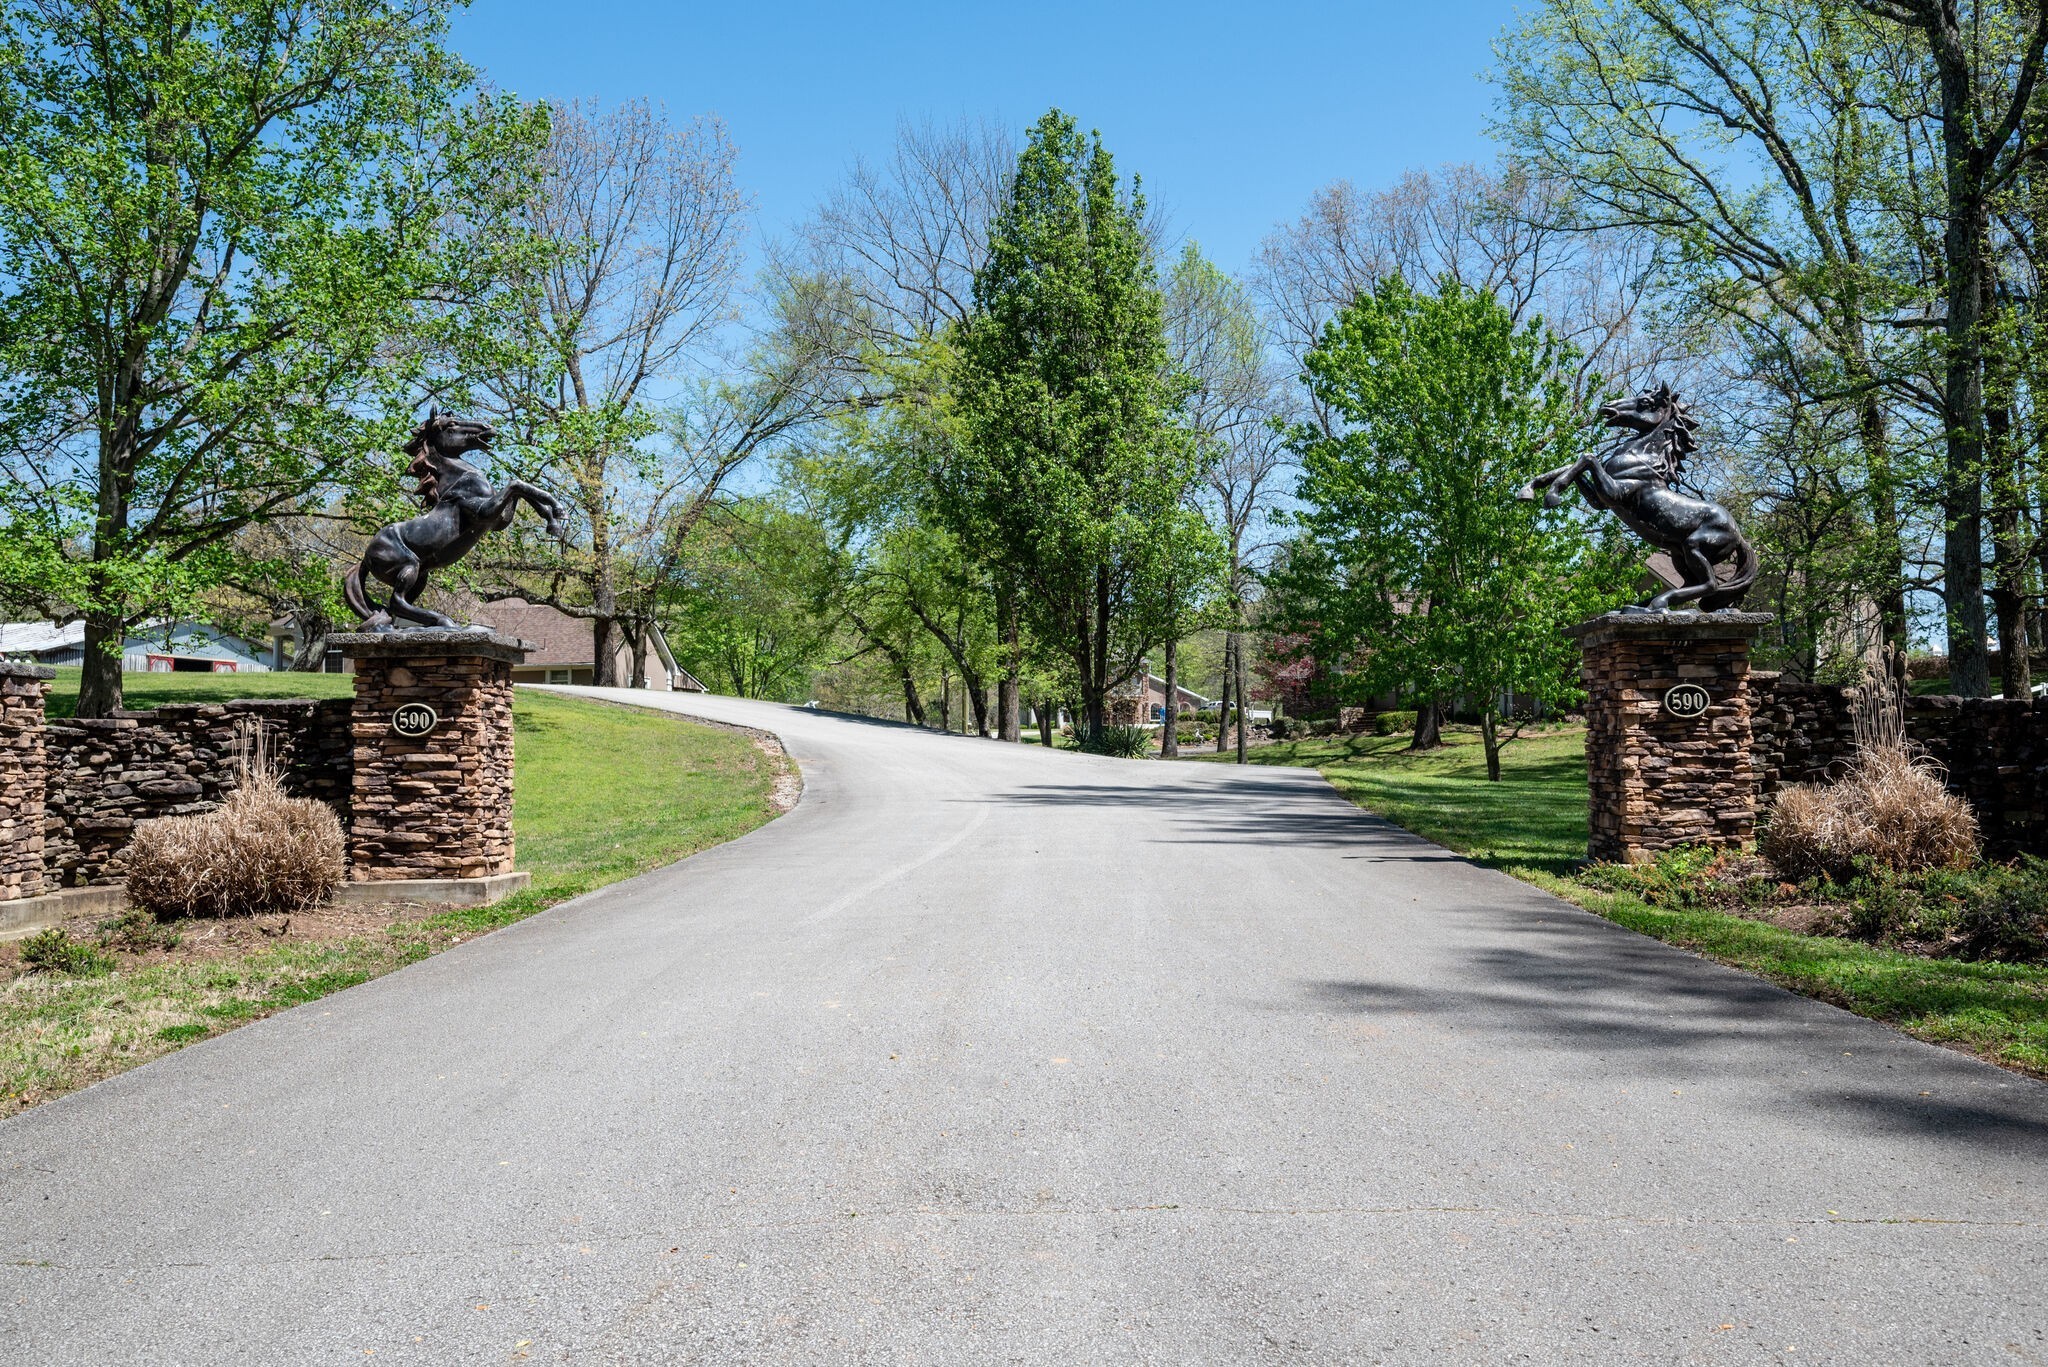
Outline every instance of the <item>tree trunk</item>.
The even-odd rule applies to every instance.
[[[906,720],[918,726],[923,727],[928,725],[926,713],[918,691],[913,672],[907,662],[899,660],[901,682],[903,687],[905,700]]]
[[[324,611],[317,609],[291,611],[290,615],[298,642],[287,672],[322,672],[324,668],[327,637],[333,625]]]
[[[1164,646],[1164,704],[1162,714],[1161,757],[1170,759],[1179,757],[1177,726],[1177,641],[1169,637]]]
[[[1233,672],[1237,635],[1234,630],[1226,634],[1218,725],[1215,747],[1217,755],[1225,753],[1229,746],[1229,731],[1231,723]]]
[[[1409,751],[1424,751],[1442,747],[1440,710],[1434,699],[1417,700],[1416,720]]]
[[[1057,721],[1057,703],[1046,700],[1042,700],[1035,705],[1041,746],[1048,751],[1055,748],[1055,737]]]
[[[1020,611],[1014,583],[1006,581],[998,595],[998,614],[1003,643],[1003,664],[998,686],[998,739],[1016,744],[1021,741],[1021,646]]]
[[[1103,735],[1107,697],[1110,641],[1110,590],[1107,566],[1097,566],[1095,573],[1095,599],[1093,611],[1092,670],[1084,676],[1085,703],[1088,710],[1088,738],[1091,743],[1099,745]]]
[[[1241,765],[1247,763],[1249,715],[1249,666],[1242,633],[1236,633],[1236,648],[1234,652],[1237,710],[1236,762]]]
[[[644,690],[647,686],[647,662],[650,644],[651,628],[643,624],[627,633],[633,661],[630,687]]]
[[[1874,594],[1883,642],[1903,651],[1909,628],[1901,522],[1897,506],[1897,491],[1889,447],[1888,423],[1881,394],[1867,372],[1863,378],[1869,386],[1859,400],[1859,439],[1863,449],[1866,474],[1866,497],[1871,509],[1874,569]],[[1854,344],[1860,351],[1862,345],[1860,328],[1855,335]]]
[[[1982,556],[1983,404],[1980,325],[1987,264],[1984,255],[1987,220],[1976,139],[1979,134],[1973,87],[1973,60],[1959,31],[1939,19],[1932,19],[1927,32],[1939,79],[1947,213],[1943,242],[1947,313],[1942,395],[1946,436],[1941,498],[1945,526],[1943,562],[1951,688],[1960,696],[1981,697],[1990,692]]]
[[[105,718],[123,706],[122,650],[126,637],[126,622],[119,614],[87,613],[81,683],[74,714],[81,718]]]
[[[1489,704],[1481,713],[1481,729],[1488,781],[1498,782],[1501,778],[1500,750],[1495,709]]]

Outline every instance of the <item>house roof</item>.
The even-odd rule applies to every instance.
[[[85,637],[85,625],[82,620],[62,625],[47,622],[0,623],[0,653],[16,652],[33,653],[82,645]]]
[[[176,649],[177,653],[205,658],[219,658],[221,654],[250,656],[250,645],[221,628],[207,623],[159,618],[133,624],[123,640],[130,650]],[[48,621],[0,623],[0,655],[15,654],[31,655],[83,647],[87,627],[81,619],[60,625]]]
[[[593,632],[589,620],[575,618],[555,608],[514,598],[486,602],[479,609],[481,620],[489,622],[498,632],[525,640],[535,647],[525,661],[525,665],[566,666],[589,666],[593,664]]]

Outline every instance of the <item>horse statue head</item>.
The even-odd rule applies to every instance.
[[[1629,398],[1603,404],[1597,411],[1603,425],[1635,432],[1639,436],[1632,446],[1663,456],[1666,482],[1677,478],[1685,458],[1697,449],[1696,430],[1700,425],[1668,383],[1660,383],[1653,389],[1643,391]]]
[[[440,489],[453,484],[460,475],[476,470],[460,456],[471,451],[488,451],[497,434],[494,428],[486,422],[458,418],[451,414],[442,414],[436,406],[415,429],[402,449],[410,459],[407,474],[418,481],[417,496],[424,507],[432,507],[438,499]]]

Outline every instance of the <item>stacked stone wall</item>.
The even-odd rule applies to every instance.
[[[45,785],[44,701],[52,671],[45,668],[0,663],[0,902],[37,896],[44,891]]]
[[[349,813],[351,745],[349,700],[241,700],[223,704],[169,705],[149,711],[125,711],[104,719],[52,719],[45,728],[46,769],[42,861],[52,888],[117,882],[123,875],[123,855],[138,823],[155,817],[211,811],[238,785],[242,763],[259,728],[267,737],[269,752],[282,770],[287,791],[328,802],[347,823]]]
[[[1947,787],[1970,803],[1977,817],[1986,852],[1996,858],[2021,853],[2048,855],[2048,700],[1915,696],[1906,701],[1907,736],[1943,767]],[[1853,756],[1855,743],[1846,688],[1834,685],[1792,684],[1759,674],[1755,761],[1765,798],[1791,782],[1824,782],[1842,775]]]
[[[1847,690],[1837,685],[1791,682],[1774,673],[1758,672],[1752,674],[1754,748],[1760,795],[1766,798],[1786,783],[1824,782],[1842,775],[1854,747],[1853,727],[1847,702]]]
[[[511,872],[514,856],[512,823],[513,762],[511,659],[497,658],[491,638],[459,639],[459,633],[415,633],[417,654],[398,654],[411,645],[395,633],[391,639],[356,646],[356,696],[353,709],[351,878],[357,881],[472,878]],[[416,739],[399,735],[392,725],[394,713],[408,702],[431,706],[440,720],[431,734]],[[428,648],[424,636],[458,636],[453,646]],[[367,654],[372,649],[393,652],[385,656]]]

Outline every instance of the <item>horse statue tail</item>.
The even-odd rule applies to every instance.
[[[365,565],[359,561],[348,570],[343,579],[343,592],[346,603],[360,618],[366,620],[372,617],[378,610],[370,604],[363,581]]]
[[[1710,611],[1739,606],[1748,591],[1756,581],[1759,570],[1759,557],[1748,539],[1738,534],[1734,560],[1735,574],[1725,582],[1718,583],[1713,591],[1704,597],[1701,603],[1702,610]]]

